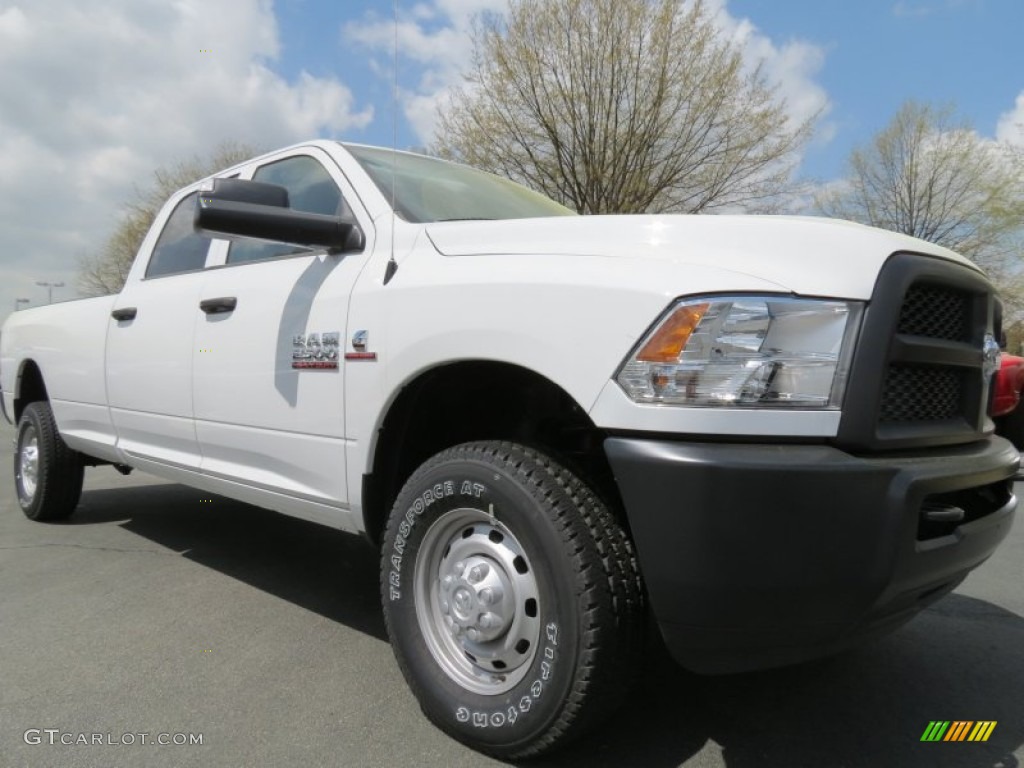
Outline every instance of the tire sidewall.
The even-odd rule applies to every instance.
[[[413,476],[398,498],[384,538],[382,584],[384,607],[396,656],[427,717],[450,734],[473,745],[515,751],[516,745],[524,745],[545,732],[560,714],[571,691],[578,654],[579,618],[573,590],[574,576],[556,524],[544,510],[543,503],[523,483],[486,461],[461,458],[443,462]],[[426,531],[446,513],[459,508],[474,508],[493,515],[519,541],[538,582],[540,633],[537,650],[523,679],[507,692],[491,696],[466,690],[446,674],[428,649],[417,619],[414,578],[417,559]]]

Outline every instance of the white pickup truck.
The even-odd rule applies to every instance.
[[[949,591],[992,553],[1011,527],[1018,453],[993,430],[987,411],[991,378],[998,364],[999,302],[984,275],[965,258],[921,241],[844,222],[783,217],[649,216],[581,217],[506,180],[423,156],[316,140],[256,158],[178,192],[157,216],[120,294],[19,312],[6,322],[0,342],[1,409],[18,427],[14,470],[20,505],[33,520],[65,519],[79,500],[84,465],[132,468],[367,537],[380,549],[383,611],[398,663],[427,716],[448,733],[482,751],[509,758],[536,755],[583,732],[616,706],[634,675],[648,622],[678,662],[697,671],[718,672],[784,664],[833,652],[896,626]]]

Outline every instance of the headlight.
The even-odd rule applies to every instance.
[[[763,296],[686,299],[678,302],[642,341],[619,370],[616,379],[629,397],[638,403],[730,407],[743,406],[839,409],[842,399],[862,306],[857,302]]]

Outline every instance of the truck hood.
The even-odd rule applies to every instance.
[[[588,256],[628,259],[648,259],[724,269],[772,282],[794,293],[860,299],[869,299],[878,273],[886,259],[895,252],[910,251],[948,260],[976,269],[972,263],[952,251],[915,238],[844,221],[813,217],[686,215],[625,215],[607,216],[554,217],[544,219],[431,223],[426,232],[439,252],[448,256],[510,255],[515,254],[566,257]]]

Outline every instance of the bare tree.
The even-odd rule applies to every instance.
[[[171,167],[156,170],[149,186],[143,190],[136,188],[133,199],[127,202],[122,219],[97,253],[82,258],[80,262],[77,283],[82,296],[95,296],[116,293],[121,290],[139,248],[160,209],[173,192],[199,179],[259,154],[259,150],[243,144],[225,143],[220,145],[206,158],[194,157],[179,161]]]
[[[953,107],[938,108],[908,101],[869,145],[855,149],[849,159],[849,178],[817,198],[817,207],[822,213],[908,234],[954,249],[973,259],[986,259],[1004,251],[1007,237],[1024,226],[1024,198],[1020,162],[1010,149],[980,138],[967,122],[955,119]]]
[[[1024,278],[1020,254],[1024,245],[1024,163],[1019,152],[1010,146],[981,138],[966,121],[956,117],[953,106],[936,107],[911,101],[904,104],[890,122],[870,143],[854,150],[850,156],[848,177],[817,197],[816,206],[821,213],[907,234],[956,250],[982,266],[999,289],[1007,306],[1008,319],[1019,318],[1024,309]]]
[[[762,208],[789,185],[799,150],[811,134],[811,119],[797,124],[787,116],[785,103],[758,68],[746,69],[737,43],[723,37],[702,0],[511,0],[507,15],[481,17],[474,34],[474,62],[464,87],[455,92],[451,104],[439,110],[439,131],[433,152],[516,179],[582,213],[699,212],[725,207]]]

